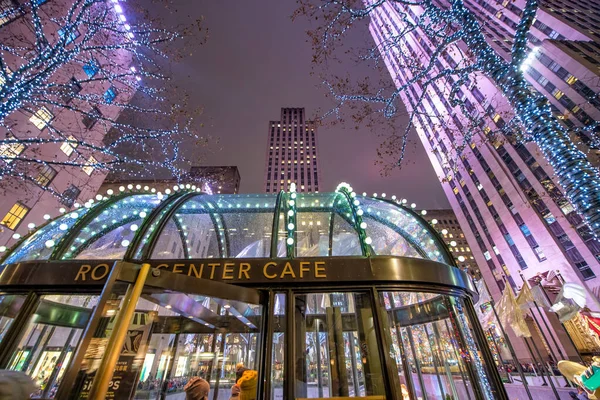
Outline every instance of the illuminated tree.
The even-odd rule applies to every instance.
[[[26,0],[20,3],[10,0],[2,2],[0,9],[0,178],[3,186],[14,188],[27,182],[62,197],[54,188],[39,179],[39,171],[45,168],[67,170],[74,176],[93,170],[104,172],[157,169],[165,169],[178,177],[185,160],[180,151],[182,144],[194,146],[205,141],[192,131],[192,119],[184,101],[179,104],[169,101],[168,77],[161,73],[171,42],[193,36],[190,28],[173,31],[154,26],[161,24],[155,20],[150,22],[139,12],[133,12],[133,3],[121,3],[117,0]],[[130,6],[130,16],[126,16],[125,6]],[[131,101],[134,95],[144,101]]]
[[[600,233],[600,175],[572,140],[570,134],[581,134],[574,129],[566,129],[553,114],[548,100],[527,83],[523,71],[535,51],[528,50],[528,34],[534,21],[538,6],[537,0],[527,0],[512,40],[511,58],[507,62],[487,43],[481,27],[475,16],[461,0],[325,0],[301,0],[297,14],[307,15],[318,22],[318,28],[310,33],[315,51],[314,62],[323,63],[335,56],[336,48],[343,46],[344,38],[354,25],[365,23],[380,7],[393,7],[400,17],[398,31],[382,28],[390,33],[375,47],[362,52],[359,59],[377,62],[394,58],[404,68],[410,70],[409,79],[392,87],[376,87],[362,83],[354,85],[345,80],[339,81],[328,80],[326,84],[337,104],[331,113],[338,113],[341,107],[363,102],[367,104],[365,114],[379,112],[388,118],[393,117],[400,108],[401,94],[415,85],[420,86],[422,93],[411,109],[418,110],[428,89],[438,82],[452,80],[452,90],[446,94],[449,104],[459,108],[473,127],[483,128],[482,118],[468,111],[457,93],[477,75],[484,75],[495,83],[511,107],[512,118],[499,133],[510,135],[511,140],[535,141],[552,167],[565,194],[590,227],[597,237]],[[390,139],[384,152],[395,156],[394,165],[399,166],[403,158],[407,135],[415,123],[417,112],[411,112],[406,130]],[[406,46],[407,35],[417,30],[436,46],[425,62]],[[447,51],[461,51],[463,60],[453,67],[443,61]],[[463,132],[465,141],[458,148],[469,143],[475,130],[465,128]],[[596,125],[583,128],[589,132],[597,130]]]

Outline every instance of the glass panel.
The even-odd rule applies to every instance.
[[[487,374],[470,332],[468,334],[469,339],[465,341],[465,326],[468,322],[462,310],[457,307],[461,300],[455,297],[437,294],[409,292],[381,292],[380,297],[380,305],[385,309],[387,317],[383,322],[385,330],[390,334],[385,336],[386,344],[398,374],[398,379],[402,392],[414,398],[441,399],[451,398],[458,399],[476,399],[473,385],[478,385],[479,389],[489,387]],[[473,376],[477,376],[477,382],[472,382]]]
[[[12,324],[15,318],[19,312],[25,300],[26,296],[22,295],[0,295],[0,344],[5,336],[8,330]]]
[[[171,218],[164,227],[160,234],[150,258],[157,259],[171,259],[184,258],[184,253],[182,239],[183,232],[178,227],[173,218]]]
[[[285,371],[284,365],[286,342],[285,330],[286,322],[285,310],[286,304],[286,295],[283,293],[276,293],[274,296],[274,323],[272,349],[271,392],[270,398],[276,400],[283,400]]]
[[[446,258],[445,253],[436,238],[431,234],[426,226],[426,222],[421,220],[410,212],[401,206],[389,203],[385,201],[359,196],[357,196],[361,202],[365,217],[376,220],[381,224],[395,226],[405,232],[404,236],[413,239],[415,243],[423,250],[429,259],[447,264],[452,265],[452,262]],[[377,236],[373,236],[374,242]]]
[[[62,258],[67,259],[78,258],[87,259],[91,258],[100,259],[117,259],[122,258],[134,234],[132,227],[138,228],[143,221],[160,202],[157,195],[146,194],[129,196],[119,200],[105,209],[83,228],[69,245],[67,251]],[[107,235],[107,238],[102,238]]]
[[[354,227],[345,219],[338,214],[334,216],[332,231],[332,256],[345,256],[362,255],[362,251],[358,235]]]
[[[90,243],[85,246],[85,249],[75,256],[75,259],[95,260],[102,259],[106,259],[117,260],[122,259],[137,230],[144,221],[141,219],[136,219],[123,225],[117,224],[118,226],[114,229],[105,233],[97,235]]]
[[[259,369],[261,331],[263,306],[233,301],[227,301],[216,298],[170,291],[161,291],[146,286],[138,303],[111,381],[107,398],[155,399],[160,398],[184,398],[183,388],[190,378],[196,376],[207,380],[210,385],[210,399],[229,399],[232,387],[246,370],[251,370],[245,376],[247,390],[256,389],[257,376],[251,373]],[[86,398],[106,345],[113,330],[118,310],[121,306],[122,296],[117,296],[105,310],[104,320],[87,350],[78,382],[75,386],[81,388],[79,398]]]
[[[376,255],[387,255],[402,256],[420,258],[424,258],[416,249],[414,245],[404,238],[400,232],[398,232],[399,228],[393,225],[391,227],[376,221],[375,219],[363,216],[363,220],[367,225],[365,230],[367,235],[372,238],[372,243],[371,245]]]
[[[162,221],[166,214],[174,207],[174,203],[171,202],[163,208],[159,213],[157,217],[153,220],[148,229],[144,234],[135,252],[135,259],[141,259],[143,255],[143,251],[147,249],[147,248],[151,243],[150,239],[152,235]],[[162,201],[167,201],[166,199]]]
[[[74,212],[70,212],[51,222],[41,228],[24,241],[2,264],[8,264],[31,260],[47,260],[52,253],[54,247],[48,245],[53,242],[55,245],[60,240],[75,223],[79,217],[83,216],[89,209],[80,209]]]
[[[300,257],[327,256],[361,255],[362,253],[357,233],[354,226],[354,218],[350,207],[343,194],[337,193],[311,194],[300,193],[297,198],[296,255]]]
[[[270,253],[273,219],[273,211],[275,204],[275,198],[272,196],[262,196],[260,197],[240,198],[235,207],[239,206],[242,211],[230,213],[223,209],[222,216],[224,222],[225,236],[228,246],[228,252],[231,257],[247,258],[262,257],[269,257]]]
[[[87,324],[93,308],[97,302],[97,296],[47,295],[42,297],[36,310],[31,318],[14,354],[9,365],[9,369],[27,373],[39,385],[39,389],[31,398],[54,398],[56,391],[71,358],[78,346],[81,335]]]
[[[373,312],[369,295],[365,293],[318,293],[295,296],[296,348],[296,371],[295,394],[297,399],[332,397],[368,397],[372,399],[384,399],[385,391],[382,374],[382,368],[373,320]]]

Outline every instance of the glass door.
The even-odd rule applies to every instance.
[[[243,376],[247,393],[253,392],[255,399],[258,382],[258,373],[262,366],[260,362],[264,345],[263,318],[264,309],[258,291],[215,282],[204,282],[200,279],[160,271],[160,285],[148,278],[137,303],[133,316],[125,335],[125,342],[118,356],[106,398],[123,399],[173,399],[184,398],[184,385],[193,377],[200,377],[209,382],[210,388],[209,400],[230,399],[233,387]],[[117,331],[119,310],[126,306],[122,302],[124,290],[116,291],[103,311],[99,327],[94,334],[86,351],[74,386],[79,388],[79,399],[87,398],[98,372],[112,334]],[[235,300],[242,297],[253,301]],[[212,292],[221,292],[217,297]]]
[[[325,293],[296,294],[294,299],[295,345],[295,374],[294,391],[296,399],[347,398],[353,397],[382,400],[386,397],[376,332],[370,294],[366,292],[336,292]]]
[[[402,394],[408,398],[423,399],[459,399],[472,400],[477,398],[492,399],[493,395],[489,383],[487,368],[480,354],[479,348],[482,344],[476,342],[469,322],[463,310],[462,300],[456,297],[434,293],[390,291],[380,293],[380,305],[386,314],[383,323],[386,333],[386,347],[389,352],[397,374],[396,384],[400,384]]]

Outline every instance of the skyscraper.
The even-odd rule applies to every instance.
[[[449,209],[440,209],[438,210],[427,210],[423,217],[436,228],[448,246],[458,265],[462,270],[468,273],[476,279],[481,278],[481,274],[476,264],[469,244],[466,239],[461,227],[453,211]]]
[[[404,36],[400,45],[403,51],[380,51],[396,86],[400,87],[414,77],[411,65],[428,65],[431,60],[435,67],[421,80],[411,85],[400,94],[409,112],[414,112],[416,129],[469,243],[473,244],[473,254],[496,301],[507,283],[517,289],[523,285],[520,273],[527,279],[550,270],[559,271],[567,282],[575,282],[587,289],[589,308],[600,309],[598,294],[600,290],[600,245],[562,192],[547,161],[536,144],[506,132],[499,135],[498,131],[511,122],[514,113],[498,88],[485,76],[473,73],[467,82],[457,82],[451,75],[437,80],[427,88],[423,83],[442,70],[456,68],[467,55],[463,41],[458,41],[442,50],[435,60],[436,41],[419,27]],[[551,1],[541,3],[529,37],[530,53],[521,68],[533,89],[547,97],[554,113],[567,127],[584,127],[600,119],[598,71],[600,56],[600,8],[591,1]],[[477,18],[489,44],[505,59],[509,59],[512,41],[525,1],[464,0],[465,4]],[[371,14],[370,31],[379,49],[397,39],[406,27],[405,18],[413,24],[423,13],[423,7],[384,2]],[[573,134],[573,139],[594,164],[598,166],[598,144],[584,131]],[[469,115],[483,117],[485,123],[480,130],[471,125]],[[464,140],[465,148],[459,153],[456,147]],[[450,103],[454,93],[460,102]]]
[[[298,192],[317,192],[319,188],[319,170],[317,144],[316,125],[314,121],[306,120],[305,108],[282,108],[280,121],[269,121],[269,137],[267,145],[265,172],[265,191],[270,194],[282,190],[288,190],[291,183],[296,182]]]

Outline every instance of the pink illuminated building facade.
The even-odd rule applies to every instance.
[[[297,192],[319,192],[319,169],[317,143],[316,125],[314,121],[306,120],[305,108],[282,108],[280,121],[269,121],[269,131],[266,155],[265,174],[265,192],[270,193],[277,193],[282,190],[287,191],[293,181],[297,186]]]
[[[71,88],[62,98],[50,96],[40,104],[29,104],[5,119],[5,125],[0,128],[0,138],[64,138],[66,142],[50,143],[40,146],[30,146],[17,143],[0,143],[0,164],[21,163],[18,168],[31,178],[29,183],[7,176],[0,182],[0,249],[4,250],[9,247],[21,236],[59,214],[78,207],[94,197],[108,172],[92,165],[106,156],[101,152],[79,146],[75,141],[84,141],[103,148],[103,138],[111,127],[110,121],[115,121],[123,108],[112,104],[126,104],[136,90],[136,81],[127,87],[121,82],[111,82],[107,79],[96,79],[104,76],[103,71],[129,71],[132,66],[131,53],[117,49],[109,52],[102,51],[90,58],[88,53],[62,65],[51,77],[51,82]],[[35,43],[35,37],[26,0],[0,0],[0,42],[5,43],[16,40]],[[44,27],[44,34],[51,44],[63,36],[55,17],[62,17],[74,2],[66,0],[36,1],[39,5],[38,13]],[[14,71],[24,64],[24,60],[3,53],[7,71]],[[67,46],[75,46],[86,33],[83,26],[67,40]],[[80,98],[87,94],[103,100],[94,105]],[[120,18],[124,22],[123,7],[115,6],[114,18]],[[72,111],[62,105],[52,106],[53,101],[80,109],[86,114]],[[26,159],[53,161],[27,163]],[[68,166],[74,162],[79,166]]]
[[[576,282],[588,290],[588,306],[595,311],[600,311],[600,245],[565,198],[553,177],[553,171],[535,144],[522,141],[516,137],[493,134],[513,117],[512,111],[496,86],[484,76],[472,75],[456,94],[465,107],[451,106],[449,99],[454,79],[450,76],[431,85],[424,94],[421,84],[414,84],[402,93],[402,99],[409,112],[415,111],[416,130],[463,230],[481,272],[494,298],[498,301],[506,284],[518,289],[523,285],[522,273],[526,279],[549,270],[558,271],[567,282]],[[529,36],[530,53],[522,68],[533,88],[547,97],[556,116],[568,127],[584,127],[600,120],[599,80],[600,54],[600,8],[594,1],[543,1]],[[509,58],[512,40],[525,0],[508,1],[465,0],[465,4],[477,17],[488,41],[502,57]],[[436,46],[421,29],[407,34],[401,45],[403,52],[381,51],[394,82],[399,87],[412,77],[407,56],[426,66]],[[371,14],[370,29],[372,36],[379,47],[387,40],[400,34],[404,28],[403,15],[413,22],[424,12],[420,6],[409,7],[393,2],[385,2]],[[445,69],[456,67],[467,53],[464,42],[458,42],[436,58],[431,75]],[[466,144],[461,153],[457,154],[456,145],[464,141],[463,133],[473,130],[463,112],[485,117],[485,125]],[[599,147],[588,134],[582,133],[572,138],[597,166]],[[418,100],[423,94],[423,102],[419,105]]]

